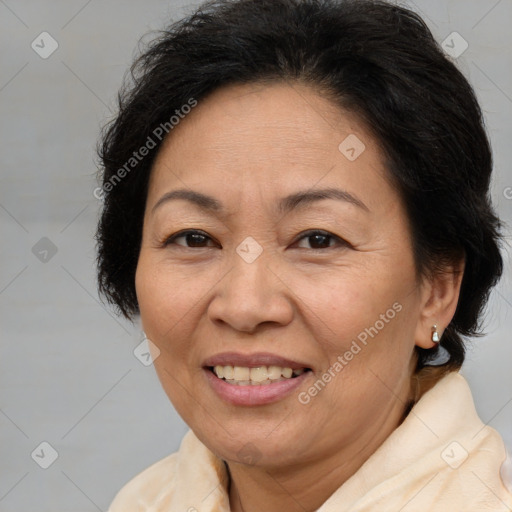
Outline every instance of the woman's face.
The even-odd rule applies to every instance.
[[[165,391],[184,420],[211,450],[228,461],[274,466],[331,458],[342,447],[359,454],[398,425],[407,402],[424,294],[417,281],[406,214],[397,192],[386,179],[380,149],[361,123],[304,85],[234,85],[217,91],[201,102],[175,127],[158,154],[150,181],[135,285],[145,334],[161,351],[154,364]]]

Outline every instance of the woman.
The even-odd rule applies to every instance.
[[[466,380],[457,372],[464,359],[464,337],[476,335],[487,296],[502,272],[498,221],[489,202],[491,155],[479,108],[470,85],[440,49],[418,15],[386,2],[318,0],[227,0],[204,5],[195,15],[170,27],[133,66],[133,83],[120,94],[120,113],[104,133],[101,148],[104,207],[98,230],[100,290],[128,319],[140,314],[161,383],[173,404],[190,428],[178,451],[139,474],[118,493],[110,511],[400,511],[512,510],[512,498],[499,473],[506,456],[501,436],[478,419]]]

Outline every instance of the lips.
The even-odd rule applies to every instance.
[[[221,399],[235,405],[246,406],[264,405],[278,401],[286,397],[303,382],[308,378],[311,370],[305,363],[268,353],[244,354],[231,352],[219,354],[205,360],[203,367],[208,383]]]
[[[310,376],[312,372],[303,372],[299,376],[281,380],[264,385],[234,385],[224,380],[219,378],[209,369],[205,369],[204,374],[206,381],[215,394],[223,401],[229,404],[237,406],[261,406],[270,404],[281,401],[288,397],[302,385]]]

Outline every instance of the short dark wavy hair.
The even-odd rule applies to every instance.
[[[501,276],[503,263],[500,253],[500,223],[494,212],[488,195],[493,159],[480,108],[469,82],[446,56],[421,18],[410,10],[382,1],[360,0],[221,0],[204,3],[195,13],[161,31],[135,61],[118,96],[119,112],[104,128],[98,146],[101,169],[103,208],[97,231],[99,292],[128,319],[138,313],[135,279],[150,171],[162,140],[154,140],[156,147],[126,170],[133,152],[145,145],[157,127],[166,125],[173,114],[192,100],[200,101],[213,91],[226,85],[256,82],[300,82],[315,88],[345,109],[358,115],[381,145],[391,181],[399,190],[408,214],[418,275],[430,275],[443,269],[444,265],[465,259],[465,269],[457,309],[441,340],[450,357],[444,368],[457,369],[464,363],[464,337],[481,335],[481,317],[491,289]],[[418,349],[418,370],[425,366],[436,352]]]

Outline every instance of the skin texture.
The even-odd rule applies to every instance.
[[[431,327],[437,323],[440,334],[455,312],[460,285],[460,274],[450,272],[429,279],[417,277],[407,219],[401,199],[387,179],[379,147],[356,116],[345,112],[304,84],[252,84],[223,87],[205,99],[173,130],[156,157],[150,181],[136,283],[143,329],[161,353],[154,363],[161,383],[178,412],[206,446],[227,462],[231,476],[230,497],[232,511],[314,511],[366,460],[401,422],[411,393],[410,378],[415,365],[414,347],[432,348]],[[243,353],[268,352],[306,363],[313,370],[298,391],[277,402],[260,406],[236,406],[221,400],[208,384],[202,367],[206,358],[227,350]],[[377,322],[395,303],[402,308],[307,405],[298,400],[298,392],[306,391],[351,345],[359,334]],[[322,199],[283,214],[275,209],[280,198],[293,193],[330,187],[341,189],[358,198],[366,208],[342,200]],[[166,201],[152,210],[163,195],[178,188],[192,190],[215,197],[226,208],[222,214],[206,212],[184,199]],[[365,145],[364,151],[352,162],[337,147],[349,134],[355,134]],[[264,250],[256,260],[248,264],[235,250],[250,235]],[[166,244],[171,235],[186,229],[198,229],[207,236],[197,239],[181,237]],[[250,442],[256,454],[251,464],[242,463],[240,456]],[[325,231],[331,238],[302,237],[310,228]]]

